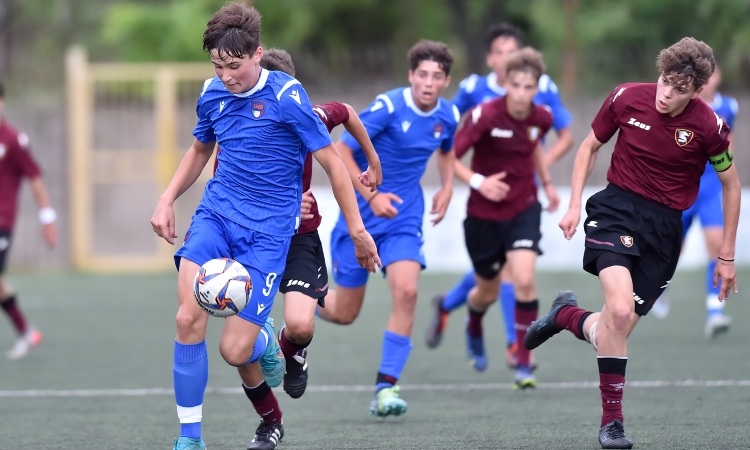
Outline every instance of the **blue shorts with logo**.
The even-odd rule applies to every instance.
[[[262,327],[271,311],[275,295],[278,290],[284,270],[291,237],[280,237],[258,232],[232,222],[204,207],[199,207],[193,217],[182,247],[174,254],[175,264],[179,270],[180,258],[185,258],[199,265],[216,258],[230,257],[242,264],[250,274],[253,287],[251,297],[247,305],[237,316]]]
[[[355,256],[354,245],[348,232],[335,227],[331,236],[331,253],[333,274],[336,284],[343,287],[354,288],[366,284],[369,274],[366,269],[359,266]],[[409,260],[418,262],[424,270],[426,264],[422,248],[423,244],[423,237],[420,229],[415,228],[413,231],[401,230],[397,232],[378,235],[373,236],[383,267],[384,275],[388,265],[398,261]]]
[[[703,228],[718,227],[723,227],[722,191],[722,186],[717,174],[712,167],[707,167],[705,172],[700,181],[699,193],[694,204],[682,213],[683,231],[683,241],[695,217],[698,217]]]

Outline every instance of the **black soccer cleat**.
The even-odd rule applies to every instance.
[[[574,293],[570,291],[560,291],[555,298],[549,312],[545,315],[533,322],[529,327],[524,338],[524,346],[530,350],[535,349],[547,340],[562,330],[556,323],[556,316],[561,309],[566,306],[577,306],[577,299]]]
[[[286,372],[283,381],[283,389],[291,398],[296,399],[301,397],[304,393],[306,389],[308,381],[308,366],[306,361],[307,355],[307,349],[305,348],[300,350],[290,358],[286,358]]]
[[[274,450],[283,437],[284,433],[283,424],[262,421],[256,430],[254,438],[249,444],[247,448],[249,450]]]
[[[599,434],[599,441],[603,449],[631,449],[633,446],[633,441],[626,436],[623,423],[620,419],[615,419],[601,428]]]
[[[432,316],[425,335],[426,344],[428,348],[436,348],[440,345],[447,322],[449,313],[442,310],[441,305],[445,295],[438,295],[433,298],[431,304],[432,312]]]

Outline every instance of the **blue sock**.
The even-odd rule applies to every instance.
[[[379,368],[378,379],[376,386],[376,393],[385,388],[392,387],[399,378],[409,356],[412,347],[412,343],[409,336],[402,336],[386,330],[383,338],[381,363]]]
[[[469,271],[453,289],[446,293],[442,303],[443,310],[450,312],[462,306],[466,303],[469,292],[476,284],[475,276],[473,271]]]
[[[707,303],[707,315],[721,314],[724,309],[724,303],[718,301],[719,287],[721,283],[721,279],[715,288],[713,285],[713,275],[717,264],[716,260],[711,260],[706,269],[706,281]]]
[[[516,342],[515,319],[515,310],[516,300],[514,286],[512,283],[503,282],[501,285],[500,295],[498,301],[504,322],[506,335],[506,341],[509,345]]]
[[[208,378],[208,361],[205,341],[195,344],[181,344],[175,340],[173,360],[173,381],[178,414],[181,428],[179,435],[197,439],[201,438],[202,404]]]
[[[248,363],[252,363],[258,361],[262,357],[265,352],[268,345],[269,341],[268,339],[272,339],[272,337],[267,336],[265,330],[261,329],[256,340],[254,344],[253,351],[249,360]]]

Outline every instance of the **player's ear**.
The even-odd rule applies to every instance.
[[[696,90],[692,96],[691,99],[693,99],[697,98],[704,88],[706,86],[701,86],[700,88],[696,89]]]
[[[259,65],[263,55],[263,51],[262,47],[259,46],[256,50],[253,55],[253,62]]]
[[[447,75],[445,81],[444,88],[445,88],[449,87],[451,80],[451,76],[449,75]]]

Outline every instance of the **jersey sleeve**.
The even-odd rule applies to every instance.
[[[460,121],[460,113],[458,109],[455,105],[451,104],[450,107],[447,122],[448,123],[446,137],[441,142],[441,150],[445,153],[449,152],[454,146],[454,138],[456,130]]]
[[[345,105],[338,102],[327,102],[329,103],[318,104],[313,107],[313,110],[318,116],[327,128],[329,133],[337,126],[349,121],[349,112]]]
[[[384,131],[390,122],[394,109],[394,105],[387,95],[381,93],[368,108],[359,114],[361,120],[371,140],[374,141],[377,135]],[[341,140],[354,151],[362,150],[359,144],[349,132],[343,132],[341,138]]]
[[[487,110],[487,104],[480,104],[470,111],[468,116],[461,127],[455,135],[455,141],[454,145],[457,159],[459,159],[483,137],[487,132],[490,114]]]
[[[451,102],[457,107],[460,114],[463,114],[474,106],[474,102],[472,101],[471,94],[475,89],[478,78],[479,78],[477,74],[473,74],[460,82],[458,89]]]
[[[277,97],[284,125],[294,132],[309,151],[313,152],[318,150],[331,144],[331,138],[325,126],[313,109],[308,96],[301,84],[295,83],[279,93]]]
[[[213,79],[208,79],[204,82],[196,107],[196,112],[198,119],[193,131],[193,136],[198,140],[203,143],[215,142],[217,140],[209,118],[207,112],[206,104],[204,94],[205,96],[207,90]]]
[[[19,132],[17,136],[17,140],[10,150],[13,159],[23,175],[29,178],[35,178],[41,175],[41,170],[31,153],[29,137],[25,133]]]
[[[540,91],[544,97],[544,104],[550,108],[553,120],[552,127],[558,132],[569,127],[572,121],[572,115],[565,107],[560,96],[559,91],[555,83],[550,77],[545,75],[540,81]]]
[[[619,86],[611,92],[602,105],[599,111],[593,120],[591,126],[596,138],[599,142],[606,143],[616,133],[619,128],[617,120],[617,115],[624,100],[620,98],[627,88],[624,86]]]

